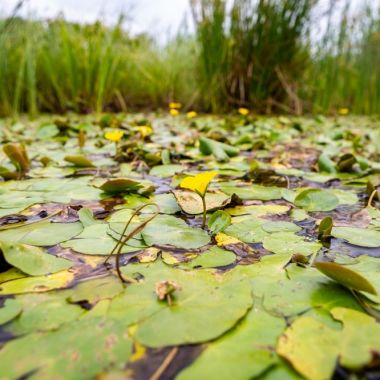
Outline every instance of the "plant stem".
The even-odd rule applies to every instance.
[[[377,194],[377,189],[373,190],[373,191],[370,196],[367,204],[367,207],[371,207],[372,203],[372,202]]]
[[[202,201],[203,209],[202,228],[203,229],[205,229],[206,223],[206,211],[207,213],[206,206],[205,195],[201,197]]]
[[[117,243],[105,261],[104,263],[105,265],[112,255],[112,254],[116,252],[116,270],[117,274],[121,281],[125,283],[128,282],[123,276],[120,269],[120,257],[122,249],[131,238],[144,229],[146,225],[158,215],[160,211],[158,204],[147,203],[139,207],[135,210],[126,224],[122,233]],[[142,222],[133,230],[127,235],[125,235],[128,228],[132,221],[135,216],[137,216],[142,209],[149,206],[155,206],[156,210],[152,215]]]

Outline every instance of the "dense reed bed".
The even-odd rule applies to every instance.
[[[4,116],[24,112],[34,115],[40,112],[97,112],[166,107],[171,100],[181,101],[185,109],[196,109],[200,111],[227,112],[243,106],[259,113],[336,113],[343,107],[354,113],[371,114],[380,112],[380,10],[363,3],[359,9],[351,10],[349,1],[338,12],[332,4],[326,13],[318,12],[320,5],[318,0],[234,0],[229,8],[224,0],[192,0],[191,5],[195,34],[181,31],[164,46],[160,45],[150,35],[130,36],[126,31],[124,17],[112,29],[99,22],[89,25],[72,24],[62,19],[46,21],[25,20],[17,18],[0,21],[0,114]]]

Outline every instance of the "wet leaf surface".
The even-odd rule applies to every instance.
[[[374,192],[380,183],[379,150],[380,132],[376,118],[308,118],[260,117],[249,115],[174,117],[146,114],[62,116],[59,122],[47,115],[32,121],[21,118],[19,123],[4,119],[7,134],[0,150],[0,239],[0,379],[125,379],[144,380],[148,378],[171,379],[308,379],[375,378],[379,366],[380,342],[380,222],[379,199]],[[359,147],[352,138],[353,134],[365,142]],[[81,125],[87,125],[84,139]]]

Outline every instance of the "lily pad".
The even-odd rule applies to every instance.
[[[120,318],[126,323],[137,323],[136,339],[144,345],[151,347],[159,347],[191,343],[199,343],[218,337],[235,325],[246,313],[252,305],[252,299],[251,290],[246,278],[229,273],[219,275],[206,271],[186,271],[172,268],[158,261],[150,264],[129,266],[123,268],[123,273],[128,276],[132,276],[137,273],[145,279],[139,283],[130,285],[124,294],[116,297],[111,304],[109,314],[112,318]],[[175,292],[172,305],[168,305],[166,301],[159,301],[154,292],[155,283],[164,280],[175,281],[182,289]],[[159,328],[160,334],[156,333]],[[207,288],[207,293],[203,290]],[[228,305],[225,300],[229,300]]]
[[[297,319],[284,333],[279,339],[277,345],[277,353],[289,361],[294,368],[302,375],[308,379],[322,380],[331,378],[334,371],[339,352],[339,348],[341,336],[340,333],[327,327],[323,324],[310,317],[305,316]]]
[[[198,194],[188,191],[180,191],[176,190],[178,191],[173,191],[174,196],[175,196],[178,203],[181,208],[185,213],[194,215],[203,213],[203,206],[201,198]],[[206,206],[206,210],[210,211],[221,208],[229,204],[232,198],[221,192],[215,193],[211,193],[207,193],[205,198]]]
[[[18,316],[21,313],[22,309],[21,305],[14,299],[7,299],[4,303],[4,304],[0,309],[0,325],[2,325],[12,320]]]
[[[7,262],[27,274],[35,276],[46,274],[55,273],[69,268],[74,265],[71,261],[48,254],[42,248],[21,244],[15,244],[3,242],[0,242],[0,248]]]
[[[46,333],[33,333],[7,343],[0,352],[0,359],[2,363],[1,377],[10,379],[20,378],[33,373],[33,378],[46,379],[74,379],[79,377],[89,379],[93,378],[100,372],[111,366],[122,366],[131,354],[132,350],[132,342],[127,334],[119,334],[123,329],[123,323],[115,321],[95,318],[81,320],[67,324],[58,330]],[[95,356],[97,360],[92,360]],[[17,366],[13,365],[17,361]]]
[[[380,231],[359,228],[353,227],[334,227],[332,230],[332,235],[336,238],[344,239],[349,243],[355,245],[365,247],[380,247]]]
[[[377,291],[375,287],[364,277],[360,274],[351,269],[346,266],[342,265],[332,262],[318,262],[313,265],[319,270],[327,276],[331,278],[350,289],[366,292],[372,294],[377,295]]]
[[[199,248],[209,243],[210,239],[209,235],[203,230],[199,228],[194,228],[187,225],[184,221],[169,215],[160,215],[148,224],[142,232],[142,236],[145,242],[149,245],[156,245],[160,246],[165,245],[170,245],[178,248],[191,249]]]
[[[19,243],[38,246],[51,246],[68,240],[79,234],[83,230],[82,223],[54,223],[44,219],[44,221],[28,224],[10,229],[6,230],[0,231],[0,241],[10,243]]]
[[[232,379],[241,380],[251,379],[260,375],[269,368],[280,361],[273,352],[276,342],[277,336],[283,331],[285,324],[284,319],[276,318],[257,308],[253,308],[248,314],[242,323],[236,328],[215,342],[211,343],[201,355],[197,358],[193,364],[181,372],[177,378],[179,380],[189,380],[205,378],[212,380],[228,380]]]
[[[336,208],[339,204],[339,198],[333,193],[327,190],[319,189],[307,189],[298,194],[295,199],[294,203],[297,207],[301,207],[307,211],[330,211]]]

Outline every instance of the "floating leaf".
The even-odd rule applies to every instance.
[[[232,379],[241,380],[250,379],[258,376],[279,361],[273,351],[277,337],[283,330],[285,326],[284,319],[276,318],[257,308],[253,308],[248,314],[244,321],[236,328],[215,342],[210,343],[206,350],[202,352],[195,362],[181,372],[177,378],[179,380],[189,380],[206,378],[210,380],[228,380]]]
[[[327,154],[321,154],[318,160],[318,162],[319,170],[323,172],[332,173],[336,173],[336,169],[335,164]]]
[[[64,157],[64,159],[65,161],[70,163],[74,165],[75,166],[82,168],[88,168],[95,167],[96,165],[84,155],[68,155]]]
[[[227,161],[231,157],[237,156],[239,154],[240,150],[227,144],[222,143],[202,136],[199,140],[199,148],[200,152],[204,155],[213,155],[219,161]]]
[[[12,320],[18,316],[21,313],[22,309],[21,305],[16,301],[18,300],[10,299],[6,299],[3,306],[0,309],[0,325],[2,325]]]
[[[331,233],[333,226],[333,219],[330,217],[324,217],[326,218],[322,219],[319,225],[318,232],[318,239],[324,241],[329,238],[331,237]]]
[[[160,347],[191,343],[197,343],[216,338],[235,325],[246,313],[252,304],[251,290],[246,279],[232,273],[218,275],[205,271],[186,271],[172,268],[158,261],[147,265],[137,265],[124,267],[122,270],[124,275],[131,276],[137,272],[145,279],[139,283],[129,285],[125,294],[115,297],[111,304],[109,314],[113,318],[119,318],[129,324],[138,323],[135,337],[142,344],[151,347]],[[158,300],[154,292],[156,282],[164,280],[175,281],[182,289],[176,293],[171,306],[164,302]],[[156,333],[158,328],[160,334]],[[208,289],[206,293],[203,289]]]
[[[120,178],[116,179],[111,179],[104,182],[100,187],[101,191],[102,190],[106,193],[112,195],[135,193],[143,187],[140,183],[135,181],[131,179],[123,178]]]
[[[291,255],[296,254],[301,254],[305,256],[309,256],[315,254],[322,248],[321,244],[317,242],[313,242],[305,241],[303,237],[287,232],[278,232],[265,237],[264,236],[263,243],[264,248],[274,253],[281,254]]]
[[[162,215],[158,215],[153,221],[148,224],[142,232],[142,236],[145,242],[149,245],[156,245],[160,246],[165,245],[170,245],[179,248],[190,249],[194,249],[202,247],[210,242],[210,238],[206,232],[198,228],[193,228],[189,226],[182,220],[172,216]]]
[[[331,312],[334,318],[342,322],[343,324],[343,329],[340,341],[341,350],[340,355],[340,362],[343,367],[354,370],[358,370],[371,362],[375,353],[380,354],[380,324],[373,318],[361,312],[345,308],[334,308]]]
[[[221,190],[227,194],[230,195],[236,194],[240,198],[244,200],[273,200],[282,198],[282,193],[281,188],[257,185],[241,186],[235,186],[230,184],[222,183],[220,186]]]
[[[294,203],[297,207],[301,207],[307,211],[330,211],[334,209],[339,205],[339,201],[338,197],[331,192],[327,190],[319,189],[307,189],[298,194],[295,199]]]
[[[3,146],[3,150],[4,152],[8,157],[12,163],[17,169],[19,172],[24,173],[28,171],[30,167],[30,162],[26,151],[24,146],[19,144],[14,144],[10,143]]]
[[[214,234],[215,234],[222,231],[230,225],[231,221],[231,217],[227,212],[220,210],[218,210],[211,215],[208,221],[208,227],[210,231]]]
[[[83,208],[78,211],[78,216],[83,226],[86,227],[96,224],[100,223],[100,221],[94,218],[94,216],[92,210],[88,208]]]
[[[22,334],[39,331],[45,331],[57,329],[64,324],[78,319],[85,311],[80,306],[69,304],[63,300],[50,300],[41,303],[24,311],[18,319],[17,322],[17,333]]]
[[[82,223],[54,223],[47,220],[43,221],[24,225],[25,226],[16,227],[6,230],[0,231],[0,241],[10,243],[19,243],[38,246],[50,246],[55,245],[61,242],[66,241],[79,234],[83,230]]]
[[[184,212],[191,215],[201,214],[203,211],[203,206],[201,197],[199,195],[189,191],[181,191],[175,190],[173,193],[179,205]],[[221,192],[213,193],[208,192],[205,197],[206,210],[210,211],[221,208],[227,205],[231,202],[231,197]]]
[[[350,172],[353,170],[353,166],[357,163],[357,159],[356,158],[353,154],[349,153],[347,154],[345,154],[340,157],[337,164],[337,169],[341,172]]]
[[[314,262],[315,267],[327,276],[331,278],[350,289],[367,292],[371,294],[377,295],[377,291],[375,287],[364,277],[360,274],[351,269],[346,266],[342,265],[332,262]]]
[[[231,252],[214,246],[211,249],[196,256],[196,258],[187,263],[184,263],[179,266],[182,268],[215,268],[220,267],[227,266],[235,262],[236,258],[235,254]]]
[[[355,245],[365,247],[380,247],[380,231],[359,228],[353,227],[334,227],[332,230],[332,235],[336,238],[344,239],[349,243]]]
[[[21,294],[25,293],[42,292],[46,292],[55,289],[65,288],[70,284],[74,277],[74,274],[68,271],[61,271],[54,274],[46,276],[27,277],[15,279],[10,281],[5,282],[0,285],[0,295]]]
[[[320,380],[324,380],[332,378],[339,352],[339,348],[341,336],[340,333],[327,327],[323,324],[310,317],[299,317],[284,333],[279,339],[277,345],[277,353],[289,361],[296,370],[307,379]]]
[[[185,169],[186,168],[181,165],[173,164],[168,164],[164,165],[159,165],[155,166],[151,169],[149,174],[152,176],[163,177],[171,177],[178,173],[179,173],[185,170]]]
[[[10,264],[27,274],[36,276],[58,272],[69,268],[74,265],[71,261],[48,254],[41,248],[23,244],[0,242],[0,248],[3,253],[5,260]]]
[[[126,333],[120,333],[123,329],[123,324],[117,321],[94,318],[80,320],[65,325],[58,330],[45,333],[30,334],[8,343],[0,350],[0,360],[2,364],[1,376],[5,379],[12,379],[21,378],[32,373],[34,377],[42,379],[73,379],[77,378],[90,379],[111,366],[122,366],[131,354],[132,348],[132,342]],[[93,360],[94,356],[98,359]]]

